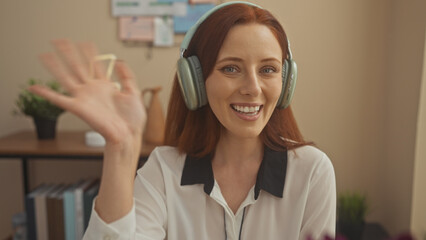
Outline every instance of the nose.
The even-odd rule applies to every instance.
[[[244,95],[258,96],[261,92],[260,79],[258,75],[256,70],[252,70],[247,72],[242,80],[242,84],[240,89],[240,93]]]

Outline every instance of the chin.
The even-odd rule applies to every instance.
[[[259,138],[262,131],[262,129],[256,129],[244,128],[240,126],[233,129],[235,130],[232,131],[227,130],[229,129],[224,128],[225,132],[225,134],[231,135],[238,138],[244,139],[248,139]]]

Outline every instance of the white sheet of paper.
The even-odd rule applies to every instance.
[[[173,46],[174,43],[173,18],[169,16],[164,16],[166,17],[155,17],[154,22],[154,34],[154,46]]]

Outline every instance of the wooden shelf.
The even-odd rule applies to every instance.
[[[24,156],[51,155],[53,156],[60,155],[72,157],[73,156],[95,156],[102,157],[103,155],[104,147],[90,147],[85,144],[85,131],[62,131],[58,132],[56,138],[51,140],[38,140],[35,131],[21,131],[16,133],[0,138],[0,155],[5,156],[5,155],[18,156]],[[141,156],[147,157],[156,146],[151,144],[143,143],[141,150]]]

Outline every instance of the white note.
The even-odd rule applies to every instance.
[[[155,31],[154,38],[154,46],[173,46],[174,42],[174,35],[173,18],[169,16],[165,16],[163,17],[156,17],[154,21],[155,28],[154,33]]]

